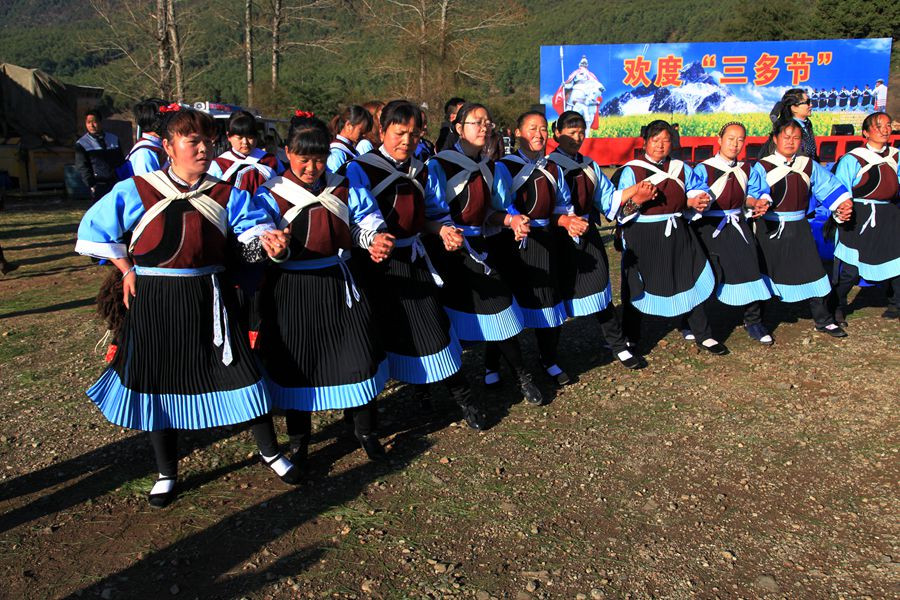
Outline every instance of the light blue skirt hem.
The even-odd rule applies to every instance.
[[[564,301],[566,312],[570,318],[575,318],[598,313],[606,309],[612,302],[612,295],[611,284],[608,284],[605,290],[582,298],[576,298]]]
[[[564,322],[566,318],[566,312],[564,304],[561,302],[554,306],[541,309],[532,309],[520,307],[524,324],[528,328],[552,328],[561,326]]]
[[[632,299],[632,304],[636,309],[645,314],[667,317],[673,317],[688,313],[694,308],[704,302],[713,292],[715,288],[715,277],[712,269],[708,261],[693,287],[670,297],[664,297],[644,292],[635,299]]]
[[[771,298],[771,293],[762,278],[757,280],[738,284],[721,284],[717,286],[716,293],[717,299],[724,304],[735,306],[744,306],[753,302],[766,300]]]
[[[455,335],[451,333],[451,341],[446,347],[437,352],[427,356],[420,357],[404,355],[388,352],[387,356],[390,370],[390,377],[395,380],[412,384],[428,384],[444,380],[460,370],[461,364],[462,349]]]
[[[266,381],[272,401],[273,406],[282,409],[289,409],[310,412],[327,410],[352,408],[365,405],[374,399],[383,389],[389,374],[388,360],[384,360],[379,366],[375,375],[370,378],[357,383],[315,387],[283,387],[274,382],[270,377],[266,376]]]
[[[492,314],[474,314],[458,311],[445,307],[458,339],[466,341],[502,341],[518,334],[524,329],[523,319],[519,308],[515,303],[498,313]]]
[[[858,251],[854,249],[837,242],[834,252],[835,256],[846,263],[856,266],[861,277],[867,281],[876,282],[884,281],[895,277],[900,276],[900,257],[879,265],[871,265],[860,261]]]
[[[815,281],[802,284],[780,284],[771,280],[768,276],[764,275],[763,279],[773,296],[779,297],[784,302],[797,302],[816,297],[823,297],[829,294],[831,290],[831,284],[827,275]]]
[[[137,392],[126,387],[121,381],[116,371],[109,367],[99,379],[86,393],[110,422],[119,426],[136,430],[153,431],[171,428],[193,430],[239,424],[269,413],[271,409],[271,402],[264,383],[260,381],[243,388],[195,394],[165,394]]]

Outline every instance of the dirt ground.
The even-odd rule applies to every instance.
[[[643,344],[650,366],[634,373],[622,369],[600,345],[598,324],[587,318],[565,324],[560,361],[579,381],[559,391],[539,376],[541,387],[554,401],[543,408],[522,404],[511,384],[493,395],[473,388],[490,406],[494,427],[481,434],[466,428],[443,389],[436,392],[436,414],[420,415],[406,388],[394,385],[380,397],[381,431],[391,459],[386,465],[371,464],[347,436],[338,414],[318,414],[307,481],[294,489],[284,485],[256,461],[250,432],[236,428],[189,433],[182,438],[181,497],[167,510],[151,510],[144,498],[155,476],[147,436],[110,425],[83,393],[103,370],[103,326],[94,315],[93,300],[105,270],[73,252],[77,223],[86,206],[60,202],[41,210],[13,208],[0,213],[0,245],[21,268],[0,282],[0,598],[478,598],[900,598],[898,381],[900,324],[881,319],[884,291],[868,287],[856,297],[846,340],[835,340],[814,332],[805,307],[773,304],[765,317],[778,343],[769,349],[752,342],[738,325],[741,313],[712,303],[715,334],[733,350],[726,358],[702,354],[662,320],[647,320]],[[477,382],[481,357],[477,348],[466,353],[466,372]],[[533,336],[524,335],[527,360],[537,370]]]

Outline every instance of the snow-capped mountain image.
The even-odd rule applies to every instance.
[[[689,114],[711,112],[748,113],[755,112],[767,112],[769,108],[737,97],[730,88],[719,84],[714,77],[705,71],[700,61],[688,63],[680,72],[680,78],[684,83],[678,87],[639,87],[615,97],[600,107],[600,116],[657,113],[685,113]]]

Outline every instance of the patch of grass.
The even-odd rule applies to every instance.
[[[31,325],[20,329],[10,329],[8,334],[0,338],[0,363],[7,363],[12,358],[30,353],[35,350],[39,331],[36,325]]]

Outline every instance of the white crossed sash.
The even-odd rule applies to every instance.
[[[146,211],[133,231],[130,251],[132,251],[139,237],[152,220],[166,209],[172,202],[186,200],[205,218],[213,224],[225,237],[228,229],[227,210],[204,193],[217,184],[218,180],[206,176],[196,189],[181,193],[162,171],[153,171],[139,176],[164,197]],[[214,272],[211,276],[213,291],[213,340],[215,347],[223,347],[222,362],[227,366],[233,361],[227,312],[223,301],[217,276]]]
[[[493,177],[489,165],[489,159],[486,158],[477,163],[466,155],[456,150],[443,150],[436,155],[436,158],[440,158],[459,166],[462,170],[447,181],[447,197],[448,201],[454,199],[461,194],[463,190],[466,186],[471,175],[477,171],[480,172],[489,190],[493,188]]]
[[[354,149],[346,144],[339,140],[335,140],[331,142],[330,147],[332,149],[338,149],[351,157],[355,157],[359,156],[359,152]]]
[[[625,166],[640,167],[645,169],[653,173],[647,180],[652,184],[657,186],[667,179],[670,179],[676,182],[683,191],[685,188],[685,183],[678,177],[684,166],[683,162],[679,160],[671,160],[667,171],[663,171],[657,166],[647,161],[640,159],[635,159],[628,162]]]
[[[565,172],[579,170],[583,171],[596,188],[598,183],[598,179],[593,167],[593,162],[589,157],[584,157],[584,162],[579,163],[563,153],[559,151],[554,151],[548,157],[562,168]]]
[[[893,173],[896,173],[898,169],[898,155],[900,152],[897,148],[890,147],[887,156],[882,156],[866,147],[857,147],[850,151],[849,153],[863,160],[866,164],[860,170],[857,177],[861,177],[865,173],[870,170],[878,167],[882,164],[886,164],[891,168]]]
[[[376,197],[389,186],[399,179],[406,179],[411,183],[424,195],[424,191],[423,187],[416,177],[422,170],[424,166],[422,162],[414,158],[410,159],[410,164],[408,172],[398,170],[395,166],[386,159],[375,152],[370,152],[357,157],[356,161],[362,163],[378,168],[387,172],[388,176],[371,189],[372,196]]]
[[[805,169],[809,162],[809,157],[803,156],[796,156],[790,165],[783,161],[784,159],[773,155],[760,159],[776,167],[766,173],[766,182],[770,188],[779,182],[785,179],[789,174],[794,173],[798,175],[809,188],[810,185],[810,176],[805,173]]]
[[[207,176],[196,189],[186,192],[182,192],[164,175],[163,171],[153,171],[139,176],[164,197],[146,211],[137,224],[132,234],[132,239],[128,250],[132,252],[140,236],[152,220],[166,209],[172,202],[186,200],[205,218],[211,223],[226,237],[228,229],[228,221],[226,209],[204,193],[217,184],[217,180]]]
[[[233,151],[229,150],[221,155],[220,158],[234,160],[227,170],[223,174],[221,178],[222,180],[227,181],[240,169],[245,166],[258,163],[261,157],[250,155],[242,158],[237,156]]]
[[[715,198],[720,197],[727,183],[729,175],[733,175],[740,186],[743,193],[746,196],[748,182],[748,177],[746,173],[742,168],[743,163],[739,162],[733,167],[717,156],[702,162],[702,164],[711,166],[723,172],[709,187]]]
[[[516,154],[503,157],[503,161],[512,161],[524,166],[513,179],[512,184],[512,192],[515,194],[530,178],[534,172],[536,170],[544,174],[551,183],[552,187],[555,189],[557,185],[556,178],[545,168],[549,159],[545,156],[541,156],[536,162],[530,162],[519,155]]]
[[[302,210],[312,205],[319,204],[350,227],[349,206],[333,194],[333,190],[343,181],[344,177],[331,173],[326,173],[326,188],[317,196],[302,186],[282,176],[274,177],[261,185],[293,205],[282,216],[279,227],[283,229],[293,222]]]

